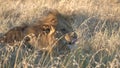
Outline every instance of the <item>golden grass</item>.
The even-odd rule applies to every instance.
[[[73,21],[73,27],[76,31],[78,35],[79,38],[76,45],[79,47],[73,51],[66,55],[62,55],[55,57],[50,58],[48,54],[47,56],[46,53],[41,54],[38,50],[31,50],[25,47],[18,47],[4,46],[0,45],[0,67],[7,68],[22,68],[20,67],[26,68],[30,68],[28,67],[34,68],[38,67],[43,68],[50,68],[54,67],[59,68],[120,68],[120,5],[119,0],[5,0],[0,0],[0,33],[2,34],[4,33],[11,28],[21,24],[24,23],[34,23],[38,18],[42,18],[42,13],[43,7],[52,8],[52,9],[56,9],[62,14],[71,18],[71,21]]]

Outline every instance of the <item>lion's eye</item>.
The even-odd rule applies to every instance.
[[[63,28],[62,30],[61,28],[61,31],[65,31],[67,30]]]
[[[61,32],[65,34],[67,32],[65,28],[61,29]]]

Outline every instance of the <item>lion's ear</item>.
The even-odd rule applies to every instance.
[[[44,21],[44,24],[49,25],[57,25],[57,17],[51,14],[50,13]]]
[[[57,12],[53,11],[55,12],[51,12],[44,18],[43,23],[47,25],[53,25],[54,26],[58,24],[58,19],[57,18],[58,12],[56,11]]]

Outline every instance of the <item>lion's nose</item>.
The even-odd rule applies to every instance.
[[[74,32],[72,32],[71,35],[73,38],[73,39],[77,39],[77,34]]]

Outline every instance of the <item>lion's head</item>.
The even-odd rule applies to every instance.
[[[29,34],[28,33],[28,37],[32,40],[27,41],[32,45],[33,45],[41,50],[50,50],[54,48],[58,48],[58,50],[67,49],[65,48],[70,49],[71,49],[71,46],[75,46],[74,45],[77,39],[77,35],[74,31],[70,22],[66,20],[64,16],[62,16],[59,12],[55,10],[56,11],[52,11],[48,12],[46,17],[41,21],[41,20],[36,23],[34,28],[36,28],[40,26],[41,28],[42,29],[38,30],[39,34],[37,37],[35,33]],[[37,42],[36,40],[37,38]]]

